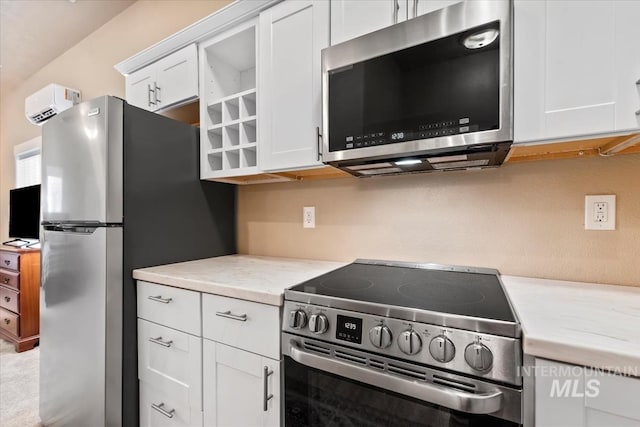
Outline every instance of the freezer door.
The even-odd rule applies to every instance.
[[[101,97],[80,104],[54,117],[43,125],[42,164],[42,199],[43,221],[94,221],[106,223],[122,223],[122,181],[123,159],[122,155],[123,125],[123,101],[112,97]]]
[[[108,426],[121,424],[122,378],[122,228],[116,227],[79,228],[75,231],[51,231],[44,228],[42,246],[41,317],[40,340],[40,416],[45,426]]]

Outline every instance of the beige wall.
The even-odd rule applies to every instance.
[[[640,286],[640,154],[617,157],[546,161],[504,166],[494,170],[362,179],[346,179],[247,186],[240,188],[238,228],[240,253],[350,261],[358,257],[494,267],[504,274]],[[584,231],[584,198],[585,194],[617,194],[617,229],[613,231]],[[316,206],[316,229],[302,229],[302,206]]]
[[[117,63],[152,45],[211,13],[230,2],[229,0],[212,1],[196,0],[156,0],[148,1],[140,0],[128,8],[91,34],[72,48],[37,72],[23,83],[9,92],[0,94],[0,239],[6,240],[8,229],[8,190],[14,187],[15,176],[13,150],[15,145],[40,135],[40,127],[30,124],[24,116],[24,101],[26,97],[50,83],[57,83],[81,90],[84,100],[107,94],[125,98],[124,78],[112,67]]]

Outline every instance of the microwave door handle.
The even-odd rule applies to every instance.
[[[306,366],[381,388],[390,389],[396,392],[413,398],[459,411],[474,414],[490,414],[502,409],[502,392],[498,390],[475,394],[430,383],[404,379],[400,377],[375,371],[368,368],[314,354],[302,349],[295,340],[289,340],[289,355],[295,361]]]

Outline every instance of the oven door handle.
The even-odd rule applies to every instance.
[[[449,388],[435,384],[406,379],[391,374],[378,372],[370,369],[338,360],[316,355],[301,348],[295,340],[289,340],[289,355],[295,361],[306,366],[381,388],[386,389],[430,403],[467,413],[476,414],[489,414],[499,411],[502,405],[502,391],[494,391],[474,394],[455,389]]]

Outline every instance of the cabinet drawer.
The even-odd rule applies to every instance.
[[[607,373],[586,368],[585,371],[585,406],[591,411],[588,416],[593,416],[595,412],[601,412],[620,416],[625,418],[629,421],[628,425],[640,426],[640,407],[636,404],[637,400],[640,395],[640,379]],[[631,420],[636,422],[632,424]],[[607,425],[613,425],[612,422]]]
[[[19,311],[19,292],[17,291],[0,286],[0,307],[4,308],[13,312],[18,313]]]
[[[19,259],[20,255],[16,253],[4,252],[0,252],[0,265],[2,268],[17,271],[19,271]]]
[[[189,334],[155,324],[138,318],[138,374],[140,380],[160,390],[165,391],[173,398],[175,403],[181,403],[193,408],[201,409],[202,404],[201,393],[202,374],[201,369],[201,359],[202,339]]]
[[[200,336],[201,332],[200,303],[200,293],[177,288],[140,281],[138,281],[138,290],[137,303],[138,317],[195,335]]]
[[[19,335],[19,315],[13,313],[7,310],[0,308],[0,328],[13,334],[17,336]]]
[[[215,295],[203,294],[203,336],[212,340],[276,359],[280,358],[280,307]]]
[[[19,286],[19,273],[6,270],[0,270],[0,284],[13,287],[17,289]]]
[[[140,381],[140,427],[162,427],[169,426],[173,427],[184,426],[202,427],[203,423],[202,410],[190,407],[183,403],[178,403],[170,394],[147,383]]]

